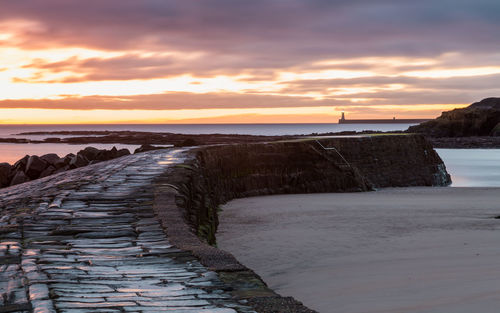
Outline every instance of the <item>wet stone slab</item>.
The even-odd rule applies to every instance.
[[[203,312],[223,313],[238,312],[252,312],[249,308],[231,299],[217,275],[205,268],[195,259],[186,255],[179,262],[177,256],[183,252],[172,246],[154,215],[153,208],[152,181],[169,167],[182,160],[180,156],[182,150],[169,150],[153,151],[119,158],[0,190],[0,208],[2,212],[0,219],[0,308],[8,308],[13,312]]]

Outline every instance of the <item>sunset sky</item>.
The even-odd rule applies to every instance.
[[[349,118],[436,117],[443,111],[469,104],[487,97],[500,96],[500,2],[496,0],[205,0],[198,1],[175,0],[18,0],[0,2],[0,124],[27,123],[239,123],[336,122],[342,110]]]

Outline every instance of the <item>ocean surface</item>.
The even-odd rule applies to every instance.
[[[446,166],[448,172],[451,175],[453,187],[500,187],[500,149],[436,149]]]
[[[228,134],[271,135],[294,135],[348,131],[361,131],[366,130],[383,131],[404,130],[413,124],[332,124],[168,124],[104,125],[0,125],[0,138],[11,138],[16,137],[20,138],[41,139],[49,137],[69,137],[60,135],[49,136],[45,135],[17,135],[24,132],[57,131],[128,131],[163,132],[193,134],[209,134],[213,133]],[[446,165],[448,171],[452,177],[453,182],[452,186],[459,187],[492,187],[500,186],[500,149],[436,149]],[[0,143],[0,162],[14,163],[25,155],[42,155],[48,153],[55,153],[61,156],[71,153],[75,153],[90,145],[48,144],[16,144]],[[103,144],[90,144],[98,149],[109,149],[115,146],[119,149],[126,148],[133,152],[139,145]]]
[[[377,130],[382,131],[405,130],[410,126],[415,124],[347,124],[326,123],[322,124],[125,124],[89,125],[0,125],[0,137],[21,137],[15,135],[24,132],[59,131],[128,131],[161,132],[192,134],[237,134],[260,135],[295,135],[347,131]],[[45,138],[48,136],[22,136],[32,138]]]

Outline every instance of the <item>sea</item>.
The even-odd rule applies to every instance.
[[[136,131],[193,134],[235,134],[258,135],[298,135],[317,134],[333,132],[370,130],[377,131],[394,131],[405,130],[413,124],[347,124],[326,123],[322,124],[135,124],[81,125],[0,125],[0,138],[16,138],[43,139],[49,137],[72,137],[60,135],[18,135],[25,132],[80,131]],[[500,149],[435,149],[443,160],[452,178],[452,187],[500,187]],[[14,163],[25,155],[41,155],[49,153],[55,153],[61,156],[71,153],[75,153],[89,145],[54,144],[50,143],[36,144],[20,144],[0,143],[0,162]],[[109,149],[115,146],[119,149],[124,148],[129,149],[132,153],[139,145],[107,144],[91,144],[91,146],[101,149]]]

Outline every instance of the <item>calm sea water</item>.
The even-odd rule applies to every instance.
[[[213,133],[228,134],[273,135],[292,135],[348,131],[377,130],[383,131],[404,130],[412,124],[335,124],[330,124],[177,124],[166,125],[162,124],[126,125],[0,125],[0,137],[22,137],[36,139],[42,139],[49,136],[23,136],[15,135],[24,132],[49,131],[99,131],[103,130],[118,131],[127,131],[166,132],[192,134],[209,134]],[[464,186],[479,187],[500,186],[500,149],[436,149],[445,163],[453,181],[452,186]],[[0,143],[0,162],[13,163],[27,154],[32,155],[42,155],[48,153],[56,153],[61,156],[71,153],[75,153],[89,145],[43,144],[8,144]],[[92,144],[92,146],[102,149],[109,149],[113,146],[119,148],[127,148],[132,152],[139,146],[135,145],[124,145]]]
[[[125,125],[121,124],[95,125],[0,125],[0,137],[17,137],[13,135],[23,132],[58,131],[103,131],[107,130],[112,131],[133,131],[156,132],[164,132],[190,134],[237,134],[260,135],[299,135],[304,134],[349,131],[376,130],[382,131],[403,130],[414,124],[346,124],[327,123],[323,124],[129,124]],[[42,139],[48,136],[41,136]]]
[[[500,187],[500,149],[436,149],[436,150],[445,163],[448,172],[452,178],[452,187]]]

